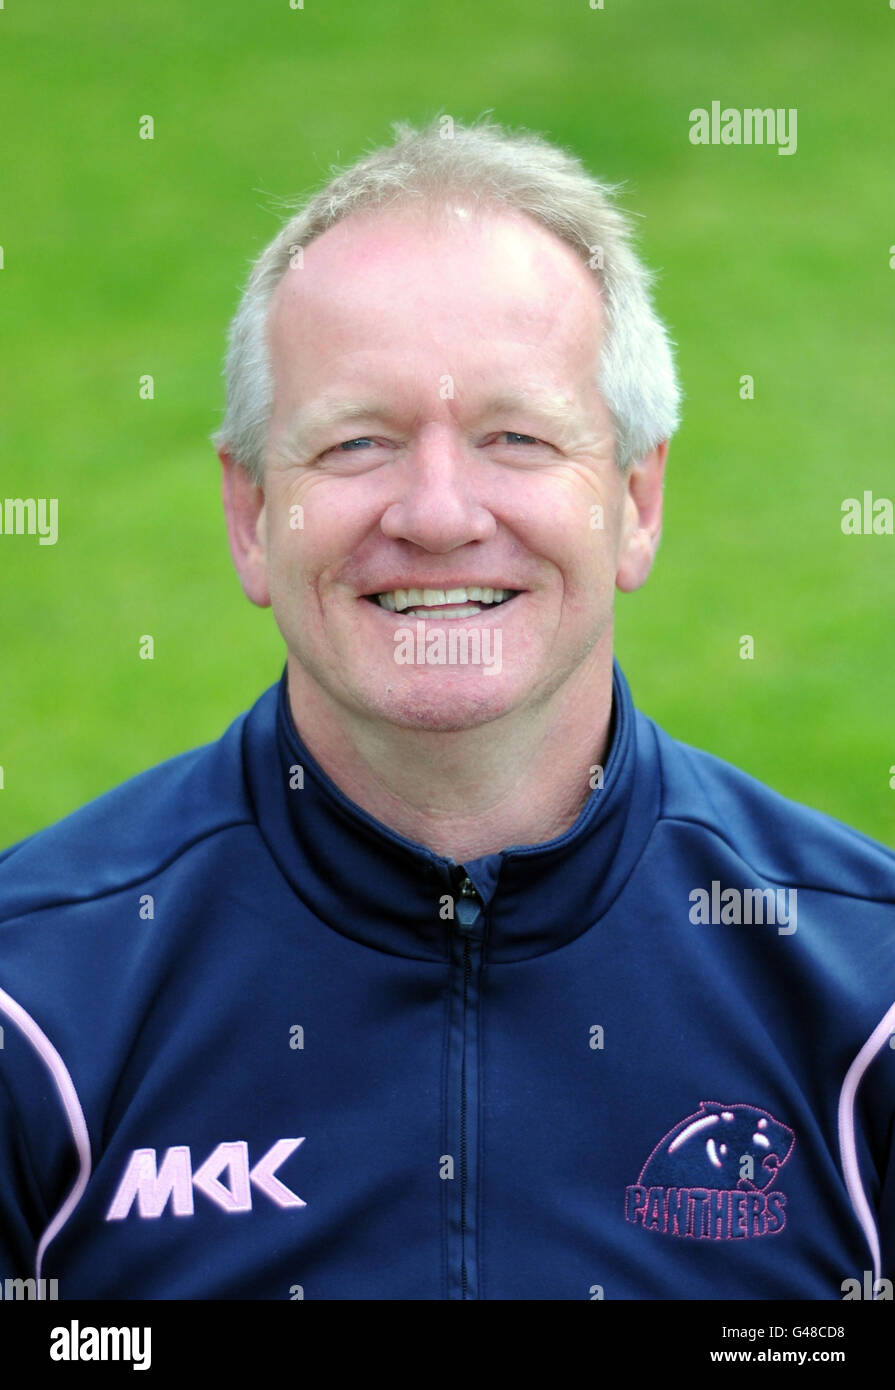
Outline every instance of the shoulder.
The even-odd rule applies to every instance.
[[[94,900],[155,874],[225,829],[255,820],[242,773],[242,729],[247,716],[244,712],[218,740],[176,756],[124,782],[55,823],[0,853],[0,923],[45,908]]]
[[[691,826],[724,842],[759,874],[777,882],[857,897],[895,903],[895,852],[857,830],[824,813],[787,798],[739,768],[714,755],[674,739],[654,721],[637,712],[642,738],[654,738],[660,764],[662,784],[661,819]]]

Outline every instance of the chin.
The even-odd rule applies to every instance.
[[[384,721],[403,728],[439,732],[456,732],[470,729],[489,723],[507,713],[516,703],[501,686],[500,678],[478,677],[474,689],[454,686],[448,690],[441,688],[422,688],[422,682],[415,682],[416,688],[408,688],[396,683],[368,704],[368,709],[377,713]]]

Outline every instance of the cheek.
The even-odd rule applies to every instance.
[[[387,506],[379,488],[370,485],[371,478],[359,476],[352,478],[314,477],[300,490],[296,490],[293,501],[301,503],[308,569],[312,564],[318,572],[340,570],[364,545],[368,545],[377,532],[377,521]]]
[[[290,526],[287,512],[285,523],[281,517],[277,520],[276,531],[270,523],[267,558],[269,592],[276,620],[282,631],[290,633],[297,641],[303,632],[310,632],[317,624],[318,603],[316,599],[320,569],[326,558],[319,553],[320,529],[308,526],[308,516],[306,511],[304,515],[292,513],[296,525]]]
[[[269,537],[267,551],[272,581],[280,591],[296,592],[316,589],[321,578],[343,558],[351,540],[340,520],[340,510],[327,495],[327,488],[321,485],[323,480],[303,478],[282,489],[268,509],[267,525]]]
[[[558,475],[534,476],[515,488],[512,500],[505,513],[528,549],[550,561],[573,582],[578,577],[587,582],[609,572],[614,576],[616,566],[622,517],[621,498],[614,477],[605,478],[592,467],[577,466]]]
[[[310,558],[309,533],[306,527],[305,518],[299,514],[294,527],[279,522],[275,532],[271,529],[268,547],[269,562],[273,581],[279,589],[290,589],[300,585]]]
[[[526,537],[528,546],[554,566],[556,582],[562,586],[564,602],[585,609],[601,605],[604,594],[613,592],[617,566],[618,541],[616,518],[601,511],[593,513],[579,509],[555,514],[550,519],[550,524],[539,527]]]

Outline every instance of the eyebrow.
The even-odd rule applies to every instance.
[[[311,449],[316,440],[338,425],[361,420],[392,422],[396,419],[396,412],[381,401],[371,399],[356,401],[324,401],[316,405],[296,408],[277,445],[280,452],[296,452],[300,454]],[[578,412],[575,402],[561,393],[534,389],[530,391],[515,390],[498,393],[484,401],[475,412],[476,419],[493,415],[521,413],[542,421],[556,429],[566,429]]]
[[[372,401],[323,402],[315,406],[297,408],[290,418],[277,447],[282,452],[303,452],[310,447],[316,439],[337,425],[363,419],[388,420],[392,415],[383,404]]]

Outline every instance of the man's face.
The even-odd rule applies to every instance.
[[[287,272],[274,294],[267,323],[275,390],[263,493],[238,482],[242,508],[255,509],[257,541],[238,561],[246,590],[256,603],[270,602],[289,651],[290,681],[358,715],[418,729],[461,730],[543,702],[566,682],[581,683],[611,660],[613,589],[642,584],[643,513],[614,461],[611,418],[596,386],[604,327],[598,283],[572,250],[527,217],[501,212],[474,213],[461,204],[435,216],[419,210],[366,213],[346,218],[304,249],[303,265]],[[480,650],[480,660],[463,660],[464,642],[451,649],[451,629],[464,629],[466,654]],[[487,605],[487,590],[509,591],[513,597]],[[445,664],[430,657],[441,640]]]

